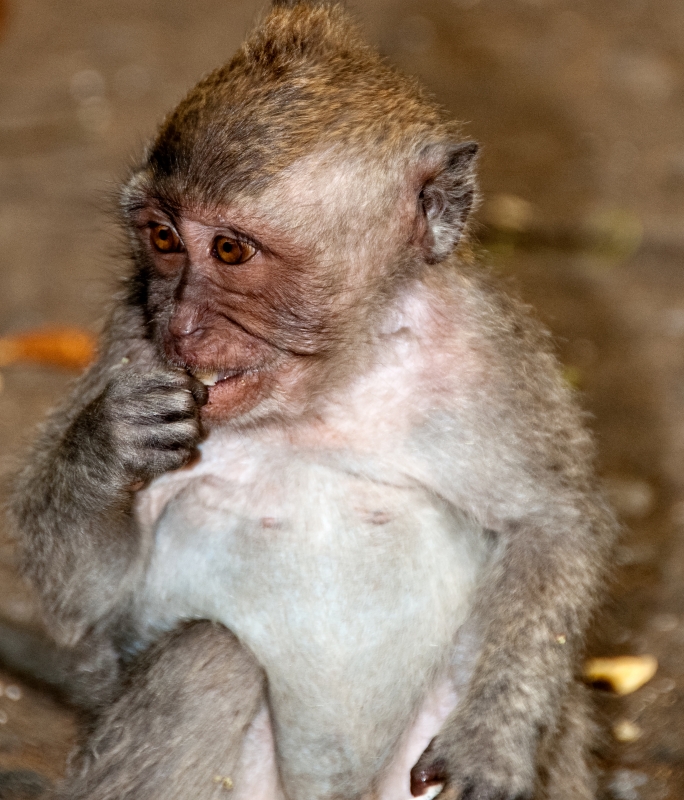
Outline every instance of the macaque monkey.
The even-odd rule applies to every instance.
[[[440,793],[445,800],[585,800],[594,796],[586,754],[588,722],[576,670],[615,528],[592,474],[592,445],[542,329],[490,280],[469,247],[468,217],[476,197],[476,148],[414,82],[393,69],[365,43],[339,5],[277,2],[230,62],[202,80],[167,118],[120,196],[133,266],[114,305],[97,362],[46,425],[17,484],[12,511],[21,534],[23,570],[41,594],[55,639],[78,653],[96,710],[95,722],[58,798],[77,800],[206,800],[228,796],[241,800],[403,800]]]

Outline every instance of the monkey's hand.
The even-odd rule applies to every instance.
[[[411,775],[411,792],[418,797],[437,784],[444,784],[438,800],[529,800],[534,792],[536,738],[522,719],[501,721],[502,725],[497,725],[491,709],[484,706],[480,709],[459,708],[447,721],[440,733],[434,738],[413,769]]]
[[[201,438],[200,409],[207,399],[207,391],[204,385],[181,370],[157,370],[150,373],[122,372],[109,382],[100,396],[82,411],[71,433],[72,438],[90,437],[90,445],[115,478],[133,484],[137,481],[146,481],[165,472],[179,468],[188,462]]]

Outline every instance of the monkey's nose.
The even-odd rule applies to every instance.
[[[196,308],[188,307],[181,305],[174,312],[169,322],[168,329],[170,334],[175,338],[189,338],[187,337],[200,338],[204,334],[205,328],[199,312]]]

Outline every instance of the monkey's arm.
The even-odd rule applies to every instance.
[[[531,797],[534,785],[538,744],[544,735],[552,735],[583,645],[585,631],[597,599],[616,525],[594,482],[592,444],[543,334],[513,302],[488,294],[486,301],[499,306],[490,320],[476,338],[480,352],[475,355],[484,367],[464,396],[462,384],[459,411],[438,413],[422,433],[421,446],[428,452],[438,491],[469,512],[499,538],[495,557],[480,583],[473,613],[483,643],[466,696],[412,772],[415,791],[438,779],[465,798],[508,800]]]
[[[414,769],[414,786],[438,780],[461,790],[463,799],[502,800],[531,797],[537,772],[537,752],[543,738],[555,732],[583,642],[587,622],[594,607],[601,561],[604,555],[602,544],[588,542],[592,538],[604,538],[609,521],[596,519],[597,512],[592,509],[593,525],[578,521],[570,534],[569,520],[518,521],[516,531],[506,531],[502,556],[486,577],[477,600],[476,614],[483,644],[466,696]]]
[[[182,371],[165,366],[146,336],[140,307],[124,301],[116,307],[103,338],[100,359],[77,383],[68,401],[50,417],[39,436],[26,465],[16,482],[11,509],[19,530],[22,569],[40,592],[56,638],[64,643],[74,643],[92,625],[105,617],[125,598],[142,571],[145,548],[132,514],[135,485],[186,462],[199,438],[198,403],[204,388]]]

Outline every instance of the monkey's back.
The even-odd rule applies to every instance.
[[[370,480],[341,456],[283,445],[280,451],[227,434],[214,438],[195,468],[165,476],[147,491],[138,510],[154,540],[141,616],[144,628],[171,628],[180,618],[214,619],[229,628],[253,651],[267,673],[274,732],[284,764],[286,785],[316,787],[321,796],[342,785],[362,793],[393,754],[429,690],[445,675],[453,649],[455,627],[465,619],[485,549],[480,531],[446,503],[408,479]]]

